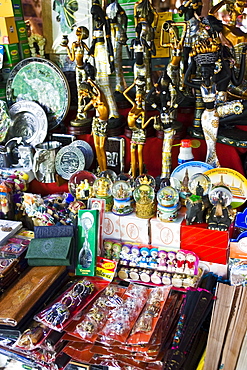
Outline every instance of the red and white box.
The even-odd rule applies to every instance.
[[[128,242],[126,241],[139,242],[144,244],[148,244],[150,243],[150,239],[149,232],[150,224],[149,219],[145,219],[139,218],[133,213],[131,215],[121,216],[120,217],[120,237],[121,241],[123,241]]]
[[[166,250],[170,248],[175,249],[180,249],[180,242],[181,244],[180,234],[181,224],[184,218],[183,214],[182,216],[178,216],[177,220],[172,222],[163,222],[161,221],[157,218],[152,218],[150,221],[150,225],[151,243],[152,245],[157,246],[165,247]]]
[[[227,264],[229,255],[229,242],[230,240],[228,231],[223,231],[213,230],[207,229],[207,224],[200,224],[186,225],[185,219],[181,226],[181,243],[180,245],[181,249],[192,251],[197,254],[200,260],[222,264]]]
[[[120,240],[120,216],[116,215],[111,212],[106,212],[104,218],[103,237],[103,239],[115,239]]]

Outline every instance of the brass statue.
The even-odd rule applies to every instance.
[[[87,112],[93,106],[96,110],[96,117],[93,118],[92,127],[92,131],[96,153],[97,160],[100,168],[100,172],[107,170],[107,161],[105,149],[106,131],[109,115],[109,108],[107,100],[104,93],[101,90],[92,79],[89,78],[86,82],[81,83],[79,89],[80,99],[89,98],[90,100],[88,104],[84,108],[84,112]]]

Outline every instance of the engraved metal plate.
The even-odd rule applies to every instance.
[[[56,156],[55,163],[56,170],[59,175],[63,178],[67,180],[71,179],[70,178],[75,172],[79,171],[84,170],[85,164],[85,159],[84,155],[80,149],[76,147],[73,147],[70,143],[70,145],[64,147],[59,150]]]
[[[46,137],[48,128],[48,123],[46,114],[42,107],[39,104],[32,101],[19,101],[11,106],[9,113],[12,123],[7,136],[8,140],[15,137],[22,137],[23,141],[32,146],[34,146],[44,141]]]
[[[74,146],[80,149],[84,155],[85,159],[85,169],[89,169],[92,164],[94,157],[94,155],[92,147],[86,141],[80,140],[74,140],[70,145]]]
[[[55,64],[48,60],[41,58],[35,57],[33,58],[27,58],[18,63],[11,72],[6,85],[6,93],[7,103],[9,107],[15,102],[23,100],[34,101],[40,104],[47,114],[49,131],[57,127],[67,114],[70,104],[70,92],[68,83],[64,74]]]

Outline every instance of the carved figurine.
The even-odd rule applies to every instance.
[[[123,45],[126,45],[127,39],[127,35],[126,35],[128,19],[124,10],[121,6],[117,0],[111,0],[111,3],[107,5],[106,10],[106,14],[110,22],[111,33],[111,37],[113,48],[114,61],[115,69],[115,93],[122,94],[123,90],[126,88],[126,84],[124,80],[123,74],[122,63],[122,51]]]
[[[129,128],[132,130],[131,145],[131,174],[135,179],[137,170],[136,155],[136,148],[138,152],[138,161],[139,175],[143,174],[143,147],[146,141],[146,136],[145,129],[153,118],[152,116],[146,121],[146,113],[144,107],[143,108],[145,93],[143,89],[145,85],[145,80],[139,76],[132,85],[129,86],[123,93],[126,98],[132,105],[127,118]],[[137,85],[140,92],[137,91],[135,101],[129,94],[130,90]]]
[[[113,48],[111,40],[111,34],[110,23],[108,18],[105,12],[101,6],[98,0],[94,0],[91,8],[91,12],[93,19],[94,28],[93,29],[93,39],[92,44],[89,50],[89,55],[94,57],[96,70],[96,82],[106,97],[109,108],[109,120],[111,119],[111,124],[115,125],[120,124],[120,119],[116,103],[111,87],[110,83],[109,76],[114,70],[114,63]]]
[[[154,43],[154,32],[157,25],[158,19],[158,14],[155,9],[152,5],[150,0],[141,0],[136,2],[134,6],[134,14],[136,30],[137,35],[137,39],[141,40],[142,47],[144,46],[143,51],[144,64],[146,67],[146,81],[147,85],[146,88],[148,92],[151,87],[151,55],[155,55],[156,51]],[[142,41],[145,40],[146,42]]]
[[[77,113],[76,120],[70,123],[75,126],[80,126],[91,121],[92,120],[87,118],[87,114],[84,112],[85,102],[80,96],[80,84],[87,79],[86,73],[84,69],[84,56],[85,50],[89,52],[89,48],[83,40],[89,38],[89,32],[87,28],[83,26],[81,26],[76,29],[76,33],[77,39],[72,44],[71,49],[68,44],[68,39],[64,38],[60,46],[66,47],[68,55],[71,61],[75,61],[76,65],[76,81],[78,96],[78,108]]]
[[[94,81],[89,78],[87,81],[80,84],[79,89],[80,99],[89,98],[90,100],[88,104],[83,108],[84,113],[92,107],[96,108],[96,117],[94,117],[92,125],[92,132],[94,140],[95,147],[97,160],[101,171],[105,171],[107,168],[107,161],[105,149],[106,129],[108,121],[109,113],[109,108],[107,100],[104,94]]]

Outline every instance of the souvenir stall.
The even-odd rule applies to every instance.
[[[247,10],[244,2],[187,0],[178,2],[173,1],[83,0],[63,1],[5,0],[0,3],[0,363],[1,369],[72,370],[88,369],[159,370],[245,370],[247,324],[243,319],[247,312],[246,284],[247,280],[247,207],[247,128],[246,64],[247,36],[245,21]]]

